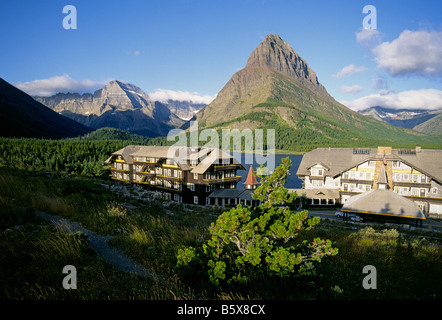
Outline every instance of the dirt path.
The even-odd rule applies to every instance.
[[[57,217],[40,211],[36,211],[36,215],[48,221],[54,225],[67,232],[82,232],[88,236],[88,241],[98,254],[98,256],[102,258],[119,270],[132,273],[165,283],[164,278],[146,269],[146,268],[132,260],[119,250],[109,245],[107,240],[111,239],[111,236],[101,236],[83,227],[78,222],[73,222],[68,219]]]

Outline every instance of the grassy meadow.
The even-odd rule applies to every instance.
[[[184,270],[176,268],[176,256],[178,249],[188,246],[200,246],[209,238],[208,227],[222,212],[222,208],[202,207],[164,203],[160,200],[138,199],[110,190],[109,185],[125,185],[105,179],[63,174],[55,172],[25,170],[0,166],[0,298],[11,300],[23,299],[36,300],[61,300],[192,299],[305,299],[338,300],[371,299],[377,300],[394,299],[432,300],[442,298],[441,282],[442,242],[418,237],[403,236],[394,229],[377,230],[362,225],[361,229],[352,229],[343,223],[322,221],[312,231],[303,231],[299,236],[299,240],[312,239],[319,236],[332,240],[339,253],[335,256],[324,259],[316,268],[316,274],[302,278],[278,279],[259,272],[250,276],[253,280],[244,285],[218,288],[213,288],[202,270]],[[66,218],[80,223],[86,228],[98,234],[112,236],[110,244],[121,250],[137,262],[163,277],[166,281],[152,280],[120,271],[98,257],[88,242],[85,234],[67,232],[53,226],[36,216],[35,210]],[[66,275],[61,271],[65,265],[74,265],[77,269],[77,290],[64,290],[61,283]],[[377,290],[366,290],[361,286],[365,276],[362,272],[364,265],[374,265],[377,270]]]

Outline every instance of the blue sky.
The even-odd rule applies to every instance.
[[[383,104],[390,107],[442,108],[442,1],[365,1],[351,0],[305,1],[283,0],[191,1],[80,1],[76,0],[52,1],[15,1],[5,0],[0,2],[0,77],[31,94],[42,93],[49,94],[55,91],[93,91],[112,79],[127,81],[138,86],[147,93],[168,89],[170,95],[199,97],[209,102],[223,87],[233,74],[245,66],[250,53],[255,49],[268,33],[278,33],[316,71],[319,80],[335,99],[354,109],[374,104]],[[375,5],[377,17],[377,29],[370,32],[362,28],[362,21],[367,14],[361,12],[365,5]],[[74,5],[77,11],[77,29],[64,30],[62,22],[67,15],[62,13],[64,5]]]

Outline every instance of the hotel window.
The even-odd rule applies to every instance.
[[[392,166],[395,167],[399,167],[400,166],[400,162],[398,161],[392,161]]]
[[[206,186],[206,192],[210,192],[211,190],[210,186]]]
[[[195,191],[195,184],[191,183],[189,183],[187,184],[188,188],[192,191]]]
[[[174,194],[174,201],[181,202],[180,195],[178,194]]]
[[[194,173],[193,176],[194,179],[197,180],[198,180],[198,173]]]
[[[194,204],[198,204],[198,196],[194,196]]]
[[[323,185],[323,181],[319,180],[313,180],[312,183],[313,186],[316,187],[322,187]]]
[[[432,188],[432,193],[435,194],[437,193],[437,188]]]
[[[168,188],[172,188],[172,183],[169,181],[166,180],[162,183],[164,183],[164,187]]]
[[[403,177],[403,181],[409,181],[409,175],[407,174],[403,174],[402,179]]]

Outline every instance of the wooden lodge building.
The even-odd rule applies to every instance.
[[[246,180],[243,184],[245,185],[245,189],[217,189],[212,192],[208,197],[208,203],[217,205],[226,206],[235,206],[239,204],[254,207],[260,204],[259,200],[253,198],[252,195],[259,184],[256,177],[253,174],[253,170],[251,165]]]
[[[442,212],[442,150],[425,150],[418,146],[414,149],[394,149],[390,147],[366,148],[318,148],[304,155],[297,171],[297,175],[303,182],[303,188],[292,190],[297,192],[300,197],[304,193],[308,203],[314,205],[343,205],[354,196],[378,189],[379,181],[382,185],[384,178],[388,190],[414,202],[426,216],[433,215],[440,216]]]
[[[111,179],[144,185],[155,191],[161,191],[166,199],[179,202],[203,205],[216,203],[220,199],[218,204],[231,204],[230,197],[224,198],[218,196],[222,195],[219,191],[217,196],[209,197],[215,190],[229,190],[236,189],[236,183],[242,179],[237,174],[237,170],[245,170],[241,163],[229,154],[215,148],[203,148],[155,146],[143,146],[129,145],[113,153],[105,162],[111,164]]]

